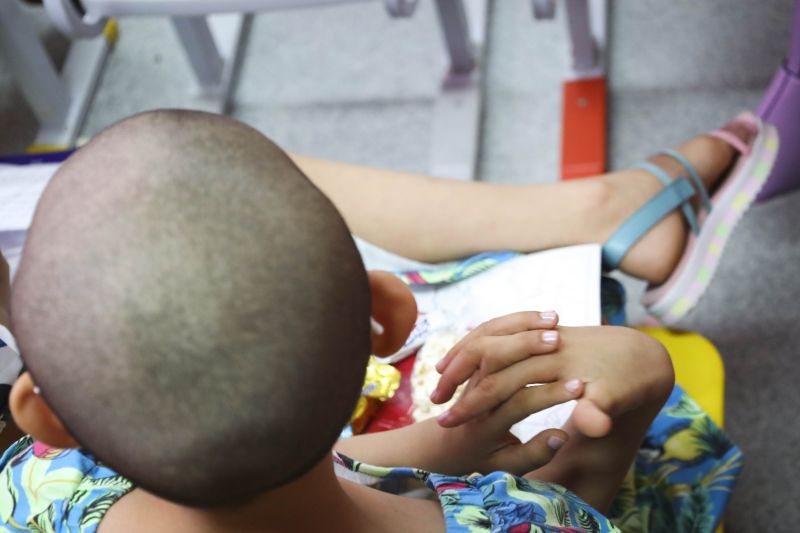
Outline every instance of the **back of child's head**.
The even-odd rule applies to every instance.
[[[33,221],[13,289],[12,316],[23,358],[42,394],[74,438],[99,459],[151,493],[181,503],[206,507],[240,501],[292,480],[307,472],[328,452],[348,418],[358,394],[369,349],[369,289],[363,265],[344,222],[332,204],[275,145],[252,129],[225,117],[186,111],[155,111],[128,119],[101,133],[63,165],[44,192]]]

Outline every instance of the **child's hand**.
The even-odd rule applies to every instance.
[[[651,402],[662,402],[671,389],[673,375],[670,361],[661,345],[649,337],[629,328],[602,327],[582,328],[559,328],[558,349],[548,354],[533,354],[516,340],[521,328],[514,328],[511,316],[500,319],[506,327],[505,336],[497,337],[491,346],[482,341],[483,335],[479,332],[453,348],[441,365],[442,379],[435,395],[436,402],[447,401],[455,388],[469,376],[475,381],[447,413],[440,416],[439,424],[446,427],[454,427],[487,413],[530,383],[548,383],[559,381],[571,388],[584,386],[583,398],[579,401],[572,418],[576,428],[586,436],[597,437],[606,435],[611,429],[613,418]],[[484,372],[482,368],[492,368],[491,373]],[[531,319],[538,314],[528,313]]]
[[[583,385],[577,381],[567,388],[561,380],[537,387],[514,386],[497,395],[491,407],[474,412],[451,427],[444,427],[432,419],[393,431],[363,435],[340,441],[337,445],[338,450],[363,462],[388,466],[414,466],[442,474],[465,475],[474,472],[504,471],[521,475],[546,465],[570,436],[562,429],[547,429],[526,443],[522,443],[508,431],[515,424],[533,413],[581,397]],[[444,401],[452,395],[458,385],[472,376],[462,397],[472,398],[471,393],[484,389],[492,382],[493,374],[518,361],[534,355],[550,353],[557,348],[558,334],[554,331],[558,318],[555,313],[518,313],[487,322],[474,330],[455,346],[439,369],[447,368],[443,381],[452,385],[451,389],[443,388],[441,381],[438,389]]]
[[[448,401],[459,386],[476,373],[480,376],[487,376],[529,357],[554,352],[558,346],[559,332],[552,330],[558,325],[558,316],[555,312],[522,312],[510,314],[485,322],[474,329],[454,346],[435,367],[442,376],[436,388],[431,395],[431,401],[438,404]],[[508,391],[508,396],[515,391]]]
[[[518,390],[490,413],[480,415],[457,427],[447,428],[440,426],[434,418],[395,430],[361,435],[339,441],[336,446],[337,451],[366,463],[384,466],[411,466],[446,475],[466,475],[475,472],[503,471],[521,475],[544,466],[552,460],[556,453],[569,439],[569,435],[561,429],[547,429],[526,443],[522,443],[509,432],[510,427],[530,414],[579,397],[583,391],[581,386],[574,390],[567,390],[560,381],[546,385]],[[465,389],[470,390],[473,386],[472,381]]]
[[[511,427],[531,414],[580,397],[583,392],[583,386],[567,389],[563,382],[557,381],[542,386],[518,389],[490,413],[481,415],[455,427],[443,428],[431,419],[429,429],[438,439],[442,453],[438,459],[436,471],[442,473],[467,474],[476,471],[482,472],[503,471],[521,475],[541,467],[548,463],[569,437],[562,429],[549,429],[542,432],[526,443],[522,443],[508,431]],[[472,381],[467,386],[467,393],[476,387]]]

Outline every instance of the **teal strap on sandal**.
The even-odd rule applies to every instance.
[[[639,168],[645,170],[658,178],[662,183],[666,187],[673,183],[673,179],[661,168],[649,162],[643,162],[633,166],[635,168]],[[688,223],[691,231],[695,234],[699,234],[699,226],[696,219],[695,213],[692,207],[689,203],[685,203],[681,207],[682,212]]]
[[[699,192],[703,205],[708,212],[710,212],[712,208],[711,200],[705,186],[699,176],[694,167],[685,156],[672,149],[667,149],[658,153],[672,158],[682,165],[691,178],[696,188]]]
[[[667,215],[678,207],[686,207],[689,201],[696,193],[687,178],[679,178],[672,181],[625,221],[611,236],[602,247],[602,262],[604,270],[612,270],[616,268],[632,246],[642,238],[647,232]],[[641,167],[650,164],[644,163]],[[694,220],[694,212],[691,216]]]

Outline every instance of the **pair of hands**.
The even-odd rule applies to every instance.
[[[673,377],[671,365],[663,347],[649,337],[629,328],[607,327],[570,328],[558,327],[558,317],[553,313],[522,312],[504,316],[482,324],[453,347],[437,366],[441,379],[431,398],[434,403],[444,403],[451,398],[460,384],[469,383],[456,403],[430,426],[430,431],[436,433],[443,452],[436,460],[439,472],[461,474],[473,471],[505,471],[521,475],[547,464],[571,435],[556,428],[542,432],[527,443],[522,443],[508,431],[511,426],[533,413],[573,399],[578,401],[569,424],[581,435],[593,438],[602,438],[612,431],[614,418],[643,406],[662,401],[670,389]],[[526,387],[531,383],[543,384],[535,387]]]

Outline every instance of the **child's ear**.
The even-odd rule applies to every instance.
[[[406,285],[394,275],[388,272],[378,271],[369,271],[368,275],[372,297],[372,318],[383,327],[383,333],[377,334],[373,329],[372,338],[372,353],[381,356],[387,356],[393,354],[402,347],[412,330],[417,319],[417,306],[413,295]]]
[[[25,372],[15,381],[10,394],[9,403],[12,415],[18,427],[23,431],[42,443],[55,448],[76,448],[80,446],[69,433],[42,396],[35,391],[35,385],[29,373]]]

